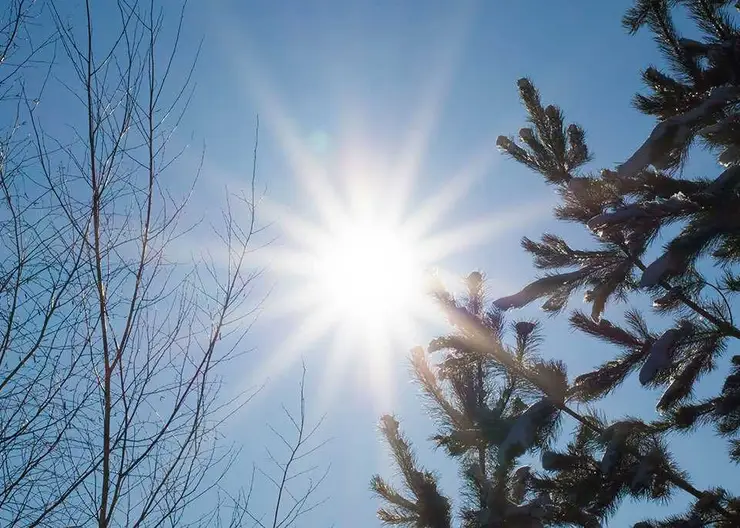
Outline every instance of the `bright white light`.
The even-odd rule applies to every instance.
[[[331,310],[354,325],[360,325],[366,328],[386,329],[418,310],[418,306],[423,300],[422,282],[423,270],[419,261],[418,251],[411,240],[405,240],[400,229],[366,222],[347,225],[331,234],[320,247],[316,248],[316,257],[314,272],[319,291],[326,297],[322,300],[331,306]]]

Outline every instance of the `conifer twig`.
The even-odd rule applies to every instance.
[[[539,389],[550,401],[557,408],[597,434],[602,434],[605,430],[569,407],[562,399],[549,393],[546,384],[541,381],[537,375],[519,363],[506,351],[488,338],[486,329],[473,317],[466,312],[464,317],[460,310],[452,310],[444,302],[440,302],[443,308],[455,325],[461,327],[475,335],[474,342],[477,347],[481,342],[487,345],[485,351],[509,371],[521,377]],[[698,499],[704,498],[706,494],[695,487],[683,478],[671,472],[666,471],[665,474],[668,480],[679,488]],[[737,517],[716,502],[711,505],[719,513],[730,520]],[[639,458],[643,455],[625,446],[629,453]]]

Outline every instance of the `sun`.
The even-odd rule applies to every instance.
[[[279,180],[277,192],[260,201],[258,218],[277,230],[275,243],[251,256],[257,269],[266,269],[274,286],[260,310],[261,323],[281,330],[268,332],[269,353],[263,363],[244,378],[245,385],[263,384],[266,379],[281,375],[302,359],[318,362],[329,401],[350,382],[363,380],[351,388],[353,394],[367,389],[371,400],[388,403],[393,374],[406,368],[409,349],[428,340],[430,325],[440,324],[440,313],[424,290],[429,271],[433,269],[442,281],[453,285],[458,273],[446,273],[446,266],[468,268],[459,261],[460,254],[551,209],[540,203],[482,214],[473,212],[481,206],[460,207],[472,188],[489,172],[500,157],[494,147],[497,132],[475,144],[463,141],[450,147],[437,143],[440,121],[475,12],[472,8],[459,10],[429,51],[434,60],[424,69],[428,75],[414,92],[412,104],[396,106],[394,95],[388,107],[376,105],[384,96],[359,97],[351,73],[356,64],[332,60],[326,71],[330,107],[314,106],[324,98],[301,89],[301,97],[289,106],[269,73],[269,64],[253,52],[260,47],[244,41],[244,33],[224,22],[231,49],[241,50],[229,57],[235,61],[234,69],[258,108],[279,155],[270,162],[272,174],[283,172],[291,177]]]
[[[281,248],[273,248],[270,266],[282,285],[266,316],[276,317],[288,326],[278,352],[272,356],[259,375],[266,376],[287,368],[307,353],[320,352],[323,378],[319,406],[335,400],[337,391],[348,379],[355,388],[364,387],[371,395],[373,404],[385,409],[392,401],[394,363],[405,361],[408,350],[419,343],[424,327],[438,319],[439,313],[428,295],[426,286],[432,272],[441,273],[434,265],[446,244],[424,234],[426,222],[421,216],[401,216],[369,198],[372,193],[364,192],[364,206],[345,196],[333,204],[329,198],[333,193],[325,187],[320,210],[326,216],[318,221],[295,215],[276,204],[272,204],[285,239]]]
[[[278,320],[281,328],[280,343],[259,370],[254,371],[251,382],[258,383],[288,369],[303,357],[318,355],[322,379],[318,407],[336,401],[338,391],[348,383],[356,390],[366,390],[379,411],[388,411],[394,400],[394,375],[405,368],[409,349],[429,339],[430,329],[444,323],[442,314],[429,295],[430,278],[454,285],[458,275],[446,271],[445,259],[490,239],[495,235],[540,215],[545,208],[538,204],[512,211],[497,211],[493,216],[452,223],[447,217],[480,174],[480,163],[472,163],[456,174],[428,197],[411,205],[408,197],[395,201],[390,198],[403,195],[393,168],[373,167],[369,160],[379,155],[361,155],[351,148],[352,156],[347,156],[345,170],[334,172],[312,168],[309,160],[304,163],[301,195],[306,197],[301,209],[266,200],[261,212],[280,228],[281,242],[263,252],[270,257],[267,266],[275,276],[279,285],[264,315],[266,319]]]
[[[286,239],[282,250],[274,250],[271,264],[284,286],[284,296],[273,305],[280,315],[296,314],[300,322],[286,341],[286,348],[295,349],[334,334],[349,348],[373,358],[386,357],[391,349],[413,341],[419,326],[430,319],[435,311],[425,288],[440,249],[433,239],[425,236],[421,228],[425,223],[398,215],[371,198],[372,194],[365,188],[362,206],[346,196],[333,205],[328,197],[333,194],[326,188],[320,210],[327,216],[317,223],[282,210],[276,214]]]
[[[339,389],[367,390],[370,400],[384,413],[392,402],[393,375],[407,367],[408,351],[441,329],[444,321],[425,288],[431,271],[446,284],[454,284],[458,275],[447,271],[449,260],[551,210],[539,203],[470,216],[475,209],[460,205],[499,158],[494,146],[495,134],[463,149],[458,167],[442,174],[427,158],[448,84],[451,80],[457,45],[452,42],[419,97],[419,106],[408,118],[408,137],[377,135],[364,127],[366,106],[349,92],[339,97],[336,125],[324,130],[319,124],[298,123],[265,75],[251,61],[245,70],[258,72],[243,78],[256,97],[282,156],[280,165],[292,177],[280,182],[279,192],[260,201],[258,216],[277,231],[276,242],[255,255],[255,266],[268,269],[275,285],[261,313],[261,322],[281,329],[268,337],[277,341],[262,364],[247,375],[244,385],[258,385],[287,371],[302,358],[319,362],[321,400],[333,402]]]
[[[261,315],[263,324],[270,323],[281,329],[272,336],[278,342],[258,368],[252,370],[245,384],[254,386],[290,370],[299,360],[317,361],[321,376],[317,407],[331,406],[343,389],[365,394],[380,413],[392,408],[398,386],[395,377],[407,367],[408,351],[444,328],[444,318],[427,291],[431,275],[449,285],[457,284],[458,274],[447,271],[447,259],[490,240],[496,235],[539,217],[548,210],[540,202],[470,218],[460,203],[489,168],[495,151],[487,144],[447,178],[425,193],[413,188],[419,175],[420,153],[398,159],[388,158],[388,150],[350,135],[347,143],[313,152],[288,128],[282,134],[296,177],[292,197],[284,201],[265,198],[260,205],[263,220],[278,228],[278,242],[259,251],[276,284]]]
[[[335,313],[336,317],[357,328],[373,330],[392,329],[394,322],[400,321],[423,310],[425,302],[423,283],[426,272],[420,250],[410,237],[405,237],[402,228],[380,222],[354,220],[329,232],[325,240],[316,247],[312,273],[323,302],[328,305],[328,310]]]

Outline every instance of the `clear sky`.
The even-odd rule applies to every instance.
[[[272,205],[263,218],[276,238],[263,286],[274,288],[251,335],[255,350],[238,361],[224,380],[227,392],[261,383],[263,370],[298,332],[313,308],[304,306],[278,317],[302,278],[279,273],[289,244],[284,219],[296,217],[321,225],[324,204],[309,191],[316,183],[305,159],[324,170],[326,183],[351,208],[352,196],[344,199],[340,189],[363,189],[372,194],[371,207],[411,217],[426,205],[436,215],[428,233],[465,228],[447,240],[453,251],[433,263],[461,276],[477,268],[489,275],[491,296],[513,293],[535,274],[519,243],[521,236],[537,237],[546,230],[583,238],[576,230],[552,221],[553,194],[540,178],[497,153],[495,136],[515,133],[524,123],[524,113],[518,101],[516,79],[530,76],[547,102],[559,103],[569,120],[584,125],[595,160],[593,168],[609,167],[627,158],[646,136],[653,123],[630,107],[630,97],[641,88],[638,70],[660,59],[648,35],[628,36],[619,23],[629,1],[576,2],[560,1],[476,2],[365,0],[342,1],[192,0],[186,16],[179,68],[184,68],[200,37],[205,36],[195,76],[197,90],[178,137],[206,147],[206,162],[193,207],[212,212],[218,210],[224,186],[248,186],[256,115],[261,121],[258,175]],[[362,356],[385,353],[347,339],[337,352],[333,328],[314,339],[297,339],[308,370],[308,409],[310,416],[328,415],[319,436],[332,439],[310,461],[331,471],[317,497],[328,501],[299,522],[298,526],[378,526],[368,484],[373,473],[392,474],[375,426],[381,412],[396,411],[426,466],[442,471],[445,491],[455,497],[457,470],[428,447],[429,423],[407,378],[407,350],[435,336],[429,326],[390,340],[393,354],[382,364]],[[243,448],[230,482],[246,484],[253,460],[266,467],[265,445],[275,442],[265,423],[285,427],[279,419],[280,402],[293,407],[300,370],[296,363],[270,372],[267,387],[226,427],[226,436]],[[563,317],[546,321],[543,355],[566,360],[572,377],[611,357],[613,350],[569,331]],[[724,454],[725,444],[706,432],[692,443],[676,440],[675,454],[700,487],[731,482],[724,455],[698,461],[698,454],[714,450]],[[609,415],[652,414],[655,397],[631,381],[605,406]],[[612,526],[623,526],[655,508],[625,504]],[[386,365],[368,384],[368,368]],[[606,316],[618,320],[619,306]],[[527,309],[521,315],[537,315],[537,309]],[[270,501],[270,492],[256,498]]]

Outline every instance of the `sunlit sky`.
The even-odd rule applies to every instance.
[[[581,232],[553,222],[550,211],[555,198],[540,178],[501,156],[494,147],[497,135],[515,133],[525,121],[517,96],[516,79],[530,75],[546,101],[561,105],[568,119],[584,125],[597,168],[623,161],[651,129],[651,121],[630,108],[630,98],[639,88],[639,69],[660,59],[648,36],[628,37],[619,22],[630,2],[498,2],[394,1],[390,0],[322,1],[217,0],[191,3],[185,21],[180,69],[205,34],[195,79],[198,86],[189,112],[179,130],[180,140],[206,146],[205,167],[192,206],[209,214],[217,212],[225,188],[248,187],[257,113],[260,119],[259,186],[267,192],[258,212],[272,242],[254,261],[267,267],[261,288],[269,294],[251,335],[252,351],[231,368],[224,384],[228,392],[268,382],[258,396],[226,426],[226,437],[243,447],[230,483],[247,479],[253,461],[266,465],[264,446],[274,440],[265,424],[274,423],[281,404],[295,405],[302,357],[307,367],[307,407],[312,418],[327,413],[320,436],[332,441],[313,455],[313,463],[332,468],[317,496],[328,501],[299,522],[298,526],[376,527],[376,502],[367,487],[372,473],[392,474],[376,428],[381,412],[396,411],[426,466],[440,470],[445,492],[457,496],[457,470],[425,442],[432,430],[408,377],[407,354],[412,345],[424,344],[440,329],[421,302],[386,298],[398,310],[386,313],[371,305],[357,315],[346,299],[367,293],[344,268],[327,270],[325,252],[314,251],[328,240],[347,238],[347,226],[379,226],[395,235],[378,243],[399,257],[400,284],[409,288],[417,279],[414,270],[435,267],[446,276],[464,275],[477,268],[488,274],[491,297],[514,292],[534,275],[531,263],[518,244],[522,236],[538,237],[545,229],[583,239]],[[609,357],[614,351],[569,331],[562,318],[546,321],[544,355],[566,360],[573,377]],[[730,481],[723,456],[699,464],[689,443],[682,442],[673,450],[701,487]],[[653,411],[654,398],[631,381],[605,409],[612,415]],[[612,524],[619,527],[640,518],[653,508],[625,506]],[[702,449],[725,450],[722,442],[701,434]],[[375,256],[359,246],[353,256],[337,256],[365,261]],[[324,303],[317,303],[316,287],[325,288]],[[422,249],[407,258],[401,254],[409,248]],[[384,259],[374,263],[375,269],[391,265]],[[517,315],[537,315],[536,306]],[[268,490],[255,498],[270,501]]]

